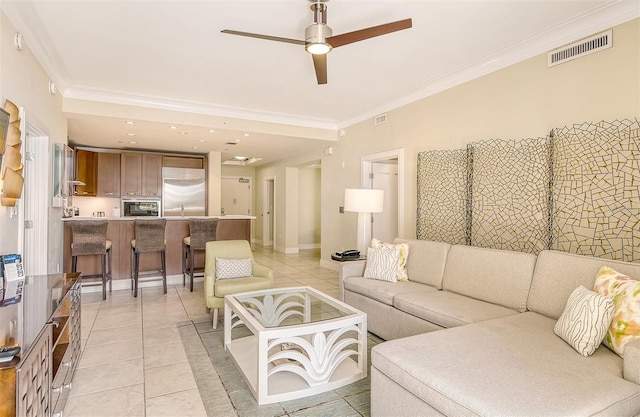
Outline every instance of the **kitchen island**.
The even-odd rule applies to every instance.
[[[134,221],[137,217],[72,217],[64,219],[64,244],[63,269],[71,271],[71,246],[72,238],[69,222],[93,220],[108,220],[107,237],[112,243],[112,257],[114,287],[120,289],[115,280],[126,280],[130,278],[131,259],[130,254],[131,248],[130,243],[134,236]],[[166,261],[167,275],[182,275],[182,244],[183,238],[189,236],[189,217],[164,217],[167,221],[165,234],[166,244]],[[253,216],[228,215],[224,216],[195,216],[190,218],[201,219],[219,219],[216,231],[216,240],[251,240],[251,220],[256,218]],[[100,274],[100,256],[79,256],[77,270],[85,275]],[[158,270],[160,263],[158,253],[142,253],[140,259],[140,271]],[[204,251],[195,253],[196,266],[202,266],[204,262]],[[142,219],[156,219],[156,217],[143,217]]]

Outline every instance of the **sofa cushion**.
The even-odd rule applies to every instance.
[[[367,261],[364,276],[366,278],[396,283],[399,260],[400,250],[399,248],[373,248],[369,247],[367,251]]]
[[[542,415],[637,415],[640,411],[640,386],[622,379],[622,359],[602,345],[591,357],[583,357],[553,333],[554,320],[532,312],[528,312],[507,317],[438,331],[382,343],[372,348],[372,366],[413,394],[445,415],[537,416]]]
[[[558,319],[563,311],[569,296],[574,289],[581,285],[587,288],[593,288],[596,275],[602,266],[609,266],[619,272],[632,277],[640,277],[640,264],[624,262],[565,253],[556,251],[542,251],[538,256],[530,292],[527,303],[528,309],[539,313],[554,319]]]
[[[407,242],[403,243],[387,243],[375,238],[373,238],[371,243],[371,247],[375,249],[378,248],[386,248],[393,249],[397,248],[399,251],[399,256],[397,268],[397,275],[396,277],[398,281],[408,281],[408,276],[406,266],[410,248],[409,244]]]
[[[610,326],[607,330],[606,343],[611,349],[619,355],[623,356],[624,350],[624,346],[632,341],[640,338],[640,281],[635,280],[608,267],[602,267],[598,273],[595,282],[594,288],[598,293],[611,299],[614,306],[614,320],[610,321]]]
[[[517,314],[517,311],[447,291],[438,291],[425,293],[406,293],[396,295],[393,300],[394,307],[435,324],[446,328]]]
[[[536,260],[536,256],[526,253],[459,245],[454,245],[449,249],[443,280],[443,289],[491,303],[496,304],[522,312],[526,311],[526,304]]]
[[[393,243],[409,243],[410,251],[407,261],[407,272],[409,280],[429,285],[441,290],[442,286],[442,279],[448,252],[451,246],[449,243],[421,240],[411,240],[396,238]]]
[[[437,291],[434,287],[409,281],[393,283],[368,279],[363,277],[349,277],[344,279],[344,289],[363,295],[388,305],[393,305],[393,300],[396,295],[411,292],[418,292],[422,293],[426,292]]]
[[[613,301],[603,295],[597,293],[580,286],[573,291],[569,297],[565,309],[554,327],[554,333],[571,345],[577,352],[584,356],[591,356],[602,342],[609,328],[613,314],[614,308]]]

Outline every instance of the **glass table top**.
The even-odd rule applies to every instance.
[[[240,306],[249,313],[265,328],[271,328],[291,326],[302,324],[315,323],[363,313],[311,287],[295,287],[293,288],[281,288],[243,293],[229,296]]]

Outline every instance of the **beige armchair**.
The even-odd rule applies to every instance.
[[[218,316],[218,310],[224,307],[224,296],[232,294],[263,289],[268,289],[273,287],[273,271],[266,267],[255,262],[251,248],[247,240],[227,240],[225,241],[211,241],[206,243],[205,275],[204,279],[206,304],[208,308],[213,310],[213,328],[217,328]],[[252,261],[252,268],[253,276],[247,277],[218,280],[216,278],[216,258],[235,259],[243,259],[250,258]]]

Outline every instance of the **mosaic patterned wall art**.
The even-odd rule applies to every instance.
[[[580,125],[553,130],[553,148],[554,180],[552,194],[553,201],[552,220],[552,249],[573,253],[627,261],[640,261],[640,126],[638,119]]]
[[[471,144],[472,151],[471,210],[471,245],[475,246],[518,251],[537,254],[548,247],[550,238],[549,223],[549,200],[551,173],[550,158],[550,140],[546,138],[518,140],[489,140]]]
[[[418,153],[417,172],[417,239],[447,242],[451,244],[468,244],[467,215],[467,194],[468,190],[467,173],[467,150],[449,150],[447,151],[427,151]]]

